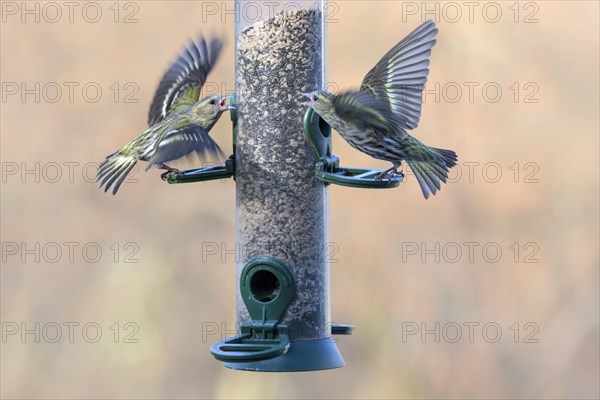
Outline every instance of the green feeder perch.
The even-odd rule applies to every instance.
[[[318,179],[325,183],[357,188],[385,189],[398,187],[404,176],[401,174],[393,174],[390,178],[378,179],[382,171],[377,169],[372,169],[345,167],[339,167],[339,158],[331,154],[331,127],[310,107],[306,112],[304,119],[304,132],[307,139],[312,145],[318,160],[315,166],[315,174]]]

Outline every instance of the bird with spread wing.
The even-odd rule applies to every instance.
[[[229,97],[216,94],[199,99],[201,89],[218,58],[223,45],[223,40],[215,37],[207,41],[203,38],[189,44],[165,73],[159,84],[150,107],[148,118],[148,129],[116,152],[108,156],[99,166],[96,180],[107,192],[112,186],[112,195],[116,194],[124,180],[138,161],[144,161],[148,163],[146,171],[153,166],[168,171],[161,175],[164,180],[169,173],[179,171],[165,164],[194,152],[200,155],[208,154],[215,156],[223,154],[209,133],[224,111],[232,109],[226,102]]]
[[[415,175],[425,198],[441,189],[441,182],[446,182],[449,169],[456,165],[457,157],[455,151],[429,147],[406,132],[417,127],[420,120],[423,90],[428,76],[431,50],[436,42],[435,37],[438,31],[433,21],[427,21],[394,46],[366,75],[358,91],[349,91],[335,95],[325,91],[318,91],[307,94],[309,101],[305,104],[310,106],[353,147],[375,158],[392,162],[393,166],[379,175],[378,180],[397,172],[403,160],[408,163]]]

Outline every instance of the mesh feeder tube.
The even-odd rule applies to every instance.
[[[327,369],[343,366],[344,362],[331,336],[329,293],[329,267],[325,253],[329,235],[328,188],[315,177],[316,154],[303,135],[303,119],[306,109],[302,93],[323,89],[325,81],[325,1],[302,1],[280,2],[273,8],[272,1],[261,8],[261,18],[251,18],[246,6],[252,3],[254,17],[262,2],[237,0],[236,5],[236,100],[238,111],[236,153],[237,255],[237,323],[247,335],[289,342],[276,356],[266,359],[248,357],[226,362],[226,366],[236,369],[267,371],[294,371]],[[267,350],[253,349],[258,354]]]

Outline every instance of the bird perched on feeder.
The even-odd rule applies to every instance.
[[[416,128],[420,119],[423,91],[429,71],[429,57],[436,42],[435,37],[438,31],[433,21],[427,21],[420,26],[392,48],[366,75],[358,91],[341,93],[337,95],[324,91],[318,91],[306,94],[310,99],[306,104],[310,106],[353,147],[375,158],[392,162],[393,166],[380,174],[377,178],[382,179],[397,173],[402,161],[406,161],[416,176],[425,198],[441,189],[441,182],[446,182],[449,169],[457,164],[457,154],[453,151],[429,147],[410,135],[405,131]]]
[[[222,154],[220,148],[208,133],[218,120],[223,112],[234,108],[226,103],[229,97],[216,94],[199,99],[201,89],[218,58],[224,42],[217,37],[207,41],[201,37],[196,43],[192,42],[188,45],[166,72],[159,83],[149,110],[148,123],[149,128],[118,151],[108,156],[99,166],[96,180],[105,191],[112,187],[112,193],[115,194],[137,161],[148,161],[146,171],[153,166],[168,171],[160,175],[164,180],[169,173],[179,172],[165,163],[195,152],[201,155],[208,153],[213,156]]]

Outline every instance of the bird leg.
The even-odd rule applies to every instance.
[[[398,174],[403,175],[403,171],[398,171],[398,168],[401,167],[401,164],[394,164],[394,165],[386,170],[383,171],[375,177],[375,180],[381,180],[387,176],[388,182],[391,182],[392,178],[394,174]]]
[[[161,175],[161,179],[164,181],[166,181],[169,176],[173,174],[181,172],[177,169],[172,167],[170,167],[163,163],[157,168],[162,169],[168,170],[162,174]]]

